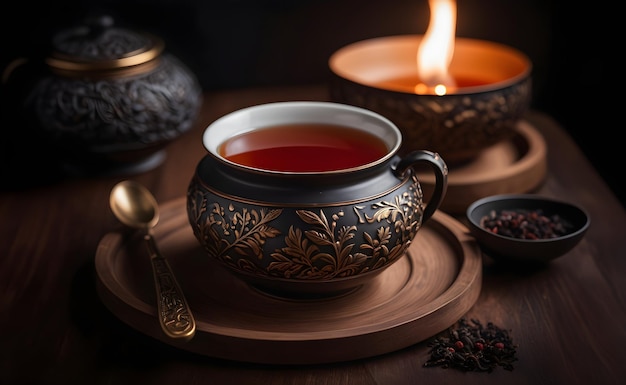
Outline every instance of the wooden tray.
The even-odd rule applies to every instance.
[[[516,126],[516,135],[512,138],[490,147],[474,159],[464,164],[449,167],[448,184],[448,190],[440,209],[451,214],[463,214],[472,202],[487,196],[501,194],[530,192],[541,185],[547,173],[547,148],[544,138],[529,122],[523,120]],[[426,198],[432,193],[435,183],[435,176],[427,170],[417,174]]]
[[[197,322],[196,336],[189,342],[170,341],[161,331],[156,317],[155,296],[148,256],[137,233],[120,231],[106,234],[98,246],[95,258],[98,293],[104,304],[120,319],[135,329],[167,344],[208,356],[247,362],[271,364],[308,364],[338,362],[373,356],[398,350],[429,338],[451,326],[471,308],[479,296],[482,282],[482,263],[480,249],[466,227],[452,217],[438,211],[418,233],[406,256],[368,283],[342,296],[311,300],[297,300],[274,297],[256,290],[239,280],[205,257],[187,221],[185,202],[181,197],[162,206],[161,220],[154,233],[163,253],[168,259],[186,295]]]

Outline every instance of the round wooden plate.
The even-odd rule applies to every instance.
[[[464,214],[468,206],[476,200],[492,195],[512,193],[524,193],[529,192],[541,185],[547,173],[547,148],[544,138],[529,122],[521,120],[516,127],[516,134],[510,139],[494,145],[485,150],[477,157],[466,163],[459,165],[449,165],[448,186],[446,195],[439,209],[451,214]],[[435,182],[435,178],[432,172],[425,171],[417,174],[426,197],[433,192]]]
[[[466,227],[455,219],[439,211],[420,229],[406,256],[368,283],[346,294],[330,298],[299,300],[276,297],[256,290],[233,276],[205,256],[188,223],[185,208],[185,199],[181,198],[162,205],[161,220],[155,230],[155,236],[163,254],[168,258],[196,318],[197,330],[192,341],[184,342],[168,339],[160,329],[156,316],[155,295],[149,261],[141,238],[136,232],[112,232],[105,235],[98,246],[95,258],[98,293],[104,304],[120,319],[135,329],[163,342],[186,350],[213,357],[248,362],[271,364],[311,364],[336,362],[364,358],[394,351],[424,340],[450,327],[472,307],[480,293],[482,281],[482,263],[480,249]]]

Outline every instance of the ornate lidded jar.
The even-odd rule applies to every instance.
[[[101,16],[85,20],[82,25],[61,31],[52,38],[51,54],[44,59],[42,76],[27,90],[24,102],[25,111],[55,153],[65,155],[63,161],[69,170],[80,174],[101,173],[132,173],[143,172],[158,166],[165,159],[165,147],[191,128],[197,116],[202,99],[201,88],[194,74],[178,59],[165,52],[162,40],[157,37],[117,27],[110,16]]]

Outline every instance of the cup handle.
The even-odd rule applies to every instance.
[[[431,166],[435,174],[436,179],[435,183],[435,187],[431,197],[426,206],[422,215],[422,223],[426,222],[435,212],[440,206],[446,194],[448,182],[448,168],[445,162],[438,153],[426,150],[414,150],[402,158],[396,165],[394,171],[397,176],[403,176],[408,169],[412,166],[419,163],[425,163]]]

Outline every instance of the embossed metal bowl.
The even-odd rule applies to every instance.
[[[117,26],[111,17],[105,15],[88,19],[76,26],[62,30],[52,38],[50,52],[41,53],[46,58],[24,58],[8,77],[15,76],[14,87],[22,90],[24,115],[30,126],[35,128],[33,134],[47,144],[53,154],[58,155],[70,171],[82,174],[99,173],[133,173],[145,171],[159,165],[165,157],[165,147],[192,127],[198,113],[202,99],[200,86],[194,74],[179,60],[165,51],[163,42],[158,37]],[[21,84],[17,78],[29,79]]]
[[[499,261],[540,265],[562,256],[575,247],[584,236],[590,224],[590,219],[585,210],[571,203],[532,194],[503,194],[483,198],[476,201],[469,206],[466,212],[470,231],[490,257]]]
[[[363,284],[400,259],[421,227],[433,214],[444,198],[447,186],[447,166],[438,154],[425,150],[417,150],[402,157],[396,155],[401,143],[401,133],[389,120],[373,112],[352,106],[326,102],[282,102],[250,107],[227,115],[210,124],[204,132],[203,143],[209,153],[199,162],[189,186],[187,197],[187,213],[193,232],[209,257],[214,259],[245,282],[270,293],[291,297],[328,296],[346,292]],[[217,149],[225,140],[239,134],[271,126],[289,124],[298,137],[299,125],[309,123],[333,124],[351,127],[374,135],[383,142],[388,152],[369,163],[344,169],[310,172],[276,171],[247,166],[226,159]],[[430,197],[425,198],[413,167],[417,163],[431,166],[436,177],[436,185]]]
[[[413,84],[408,84],[401,79],[417,78],[417,52],[423,35],[399,35],[365,40],[345,46],[331,55],[329,65],[331,71],[330,88],[331,100],[370,109],[390,119],[399,127],[403,135],[403,143],[400,153],[406,153],[417,148],[428,148],[441,154],[449,165],[470,160],[486,148],[513,136],[515,125],[528,109],[531,97],[531,63],[526,55],[513,48],[493,42],[463,38],[456,38],[454,54],[449,71],[459,84],[453,91],[441,96],[434,94],[416,94]]]

